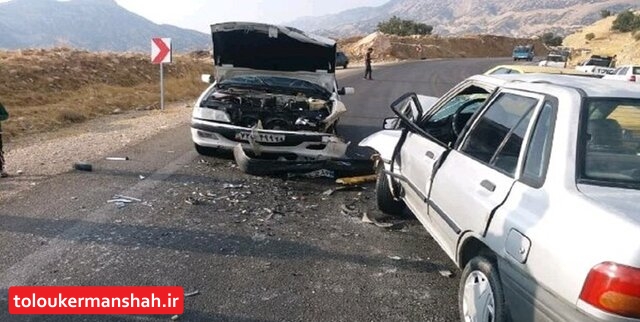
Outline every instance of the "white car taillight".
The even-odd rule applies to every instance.
[[[631,267],[610,262],[604,262],[592,268],[586,279],[584,286],[580,295],[580,299],[601,310],[621,316],[633,318],[640,318],[640,268]]]

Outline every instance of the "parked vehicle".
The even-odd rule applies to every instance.
[[[610,74],[614,72],[615,62],[613,56],[608,56],[592,55],[588,60],[576,66],[576,70],[582,71],[587,73],[600,74]]]
[[[349,59],[344,52],[338,51],[336,54],[336,66],[341,66],[345,69],[347,68],[350,61],[349,60]]]
[[[566,74],[580,76],[595,77],[600,78],[603,76],[601,75],[587,73],[573,69],[562,68],[552,67],[544,67],[532,65],[498,65],[485,72],[484,75],[516,74],[540,73],[551,74]]]
[[[524,75],[478,75],[463,81],[439,99],[408,93],[391,104],[396,117],[385,120],[384,130],[367,137],[359,144],[374,149],[379,157],[376,191],[378,207],[385,213],[397,214],[408,208],[419,220],[435,240],[462,271],[459,290],[459,308],[462,321],[572,321],[640,321],[640,214],[637,209],[640,198],[640,86],[625,83],[565,75],[528,74]]]
[[[296,29],[256,23],[231,22],[211,25],[216,76],[203,75],[203,82],[213,82],[198,99],[193,110],[191,131],[196,150],[202,154],[210,154],[219,149],[231,150],[238,144],[255,155],[270,154],[282,155],[289,159],[307,158],[338,158],[344,156],[348,144],[335,134],[336,124],[341,114],[347,111],[339,96],[353,92],[352,88],[338,88],[335,76],[336,45],[333,40],[308,35]]]
[[[532,61],[535,56],[534,46],[532,45],[517,45],[513,50],[512,56],[514,61],[523,60]]]
[[[604,79],[622,80],[625,81],[640,82],[640,65],[625,65],[621,66],[614,71],[613,74],[603,76]]]
[[[554,53],[551,53],[547,55],[547,56],[544,60],[540,61],[538,65],[540,66],[547,67],[567,68],[567,63],[568,57],[563,55]]]

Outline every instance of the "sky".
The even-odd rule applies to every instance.
[[[170,0],[158,1],[136,0],[115,0],[119,5],[156,23],[164,23],[209,33],[209,24],[220,22],[231,21],[246,21],[272,23],[278,24],[287,22],[303,16],[316,16],[340,12],[349,9],[364,6],[375,6],[383,4],[389,0],[214,0]]]

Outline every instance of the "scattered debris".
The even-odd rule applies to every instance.
[[[245,188],[245,185],[241,184],[224,183],[223,186],[224,189],[240,189]]]
[[[365,212],[363,213],[362,222],[364,223],[373,224],[378,227],[381,228],[391,228],[395,226],[395,224],[393,223],[383,223],[378,221],[374,218],[369,217],[367,212]]]
[[[106,157],[105,160],[110,161],[126,161],[130,160],[129,157]]]
[[[324,169],[319,169],[321,170],[317,170],[306,173],[301,174],[295,173],[290,173],[288,174],[288,178],[312,178],[310,179],[317,178],[328,178],[332,179],[336,177],[335,172],[333,171],[328,170]]]
[[[114,195],[113,198],[116,199],[116,198],[123,199],[128,199],[137,202],[142,202],[142,200],[137,198],[121,195]]]
[[[452,278],[454,276],[453,272],[452,272],[448,270],[440,270],[439,272],[441,276],[449,278]]]
[[[123,208],[127,205],[134,202],[142,202],[142,200],[140,199],[126,196],[118,195],[114,195],[111,199],[106,202],[109,203],[113,203],[118,208]]]
[[[400,261],[402,258],[398,256],[388,256],[389,258],[393,260]]]
[[[200,204],[200,201],[199,200],[192,197],[187,197],[185,200],[186,203],[192,205],[196,205]]]
[[[139,175],[139,179],[141,180],[145,180],[147,178],[145,176],[141,175]]]
[[[82,171],[90,172],[94,169],[92,169],[92,164],[84,162],[75,162],[73,166],[75,170]]]
[[[357,210],[355,206],[351,205],[347,205],[343,204],[341,207],[342,214],[344,215],[348,215],[352,214],[357,213]]]
[[[200,294],[199,290],[194,290],[194,291],[186,293],[184,295],[185,298],[190,297],[192,297]]]
[[[356,185],[368,182],[372,182],[377,180],[377,175],[373,174],[373,175],[360,176],[350,177],[340,178],[336,180],[336,183],[346,185]]]
[[[339,187],[334,188],[324,191],[322,194],[326,196],[330,196],[334,194],[335,192],[340,191],[352,191],[363,190],[364,188],[360,186],[341,186]]]
[[[18,175],[22,175],[23,174],[23,170],[17,170],[16,173]]]
[[[179,315],[175,315],[171,317],[171,320],[174,321],[178,320],[180,317]]]

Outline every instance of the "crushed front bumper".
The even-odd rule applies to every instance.
[[[230,124],[193,118],[191,123],[192,141],[199,146],[232,150],[240,143],[245,150],[252,151],[254,155],[271,154],[288,156],[306,159],[329,159],[344,158],[349,143],[345,142],[334,134],[315,132],[302,132],[268,130],[235,126]]]

